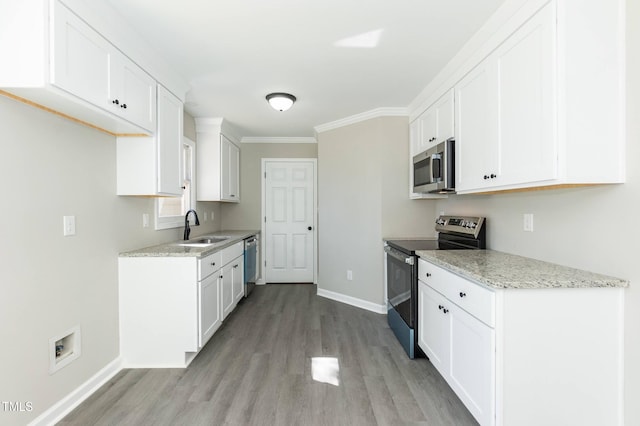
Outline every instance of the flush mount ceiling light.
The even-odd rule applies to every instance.
[[[296,100],[296,97],[290,94],[286,93],[271,93],[266,96],[266,100],[267,100],[273,109],[280,111],[285,111],[289,109],[293,104]]]

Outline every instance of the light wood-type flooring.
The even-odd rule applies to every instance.
[[[187,369],[124,369],[62,420],[59,425],[363,425],[475,425],[475,421],[427,359],[409,360],[387,324],[387,317],[317,296],[315,285],[270,284],[256,287],[254,292],[239,305]],[[324,373],[327,384],[313,379],[312,364],[316,373]]]

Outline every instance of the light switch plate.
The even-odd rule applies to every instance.
[[[533,232],[533,214],[524,214],[523,217],[523,230],[526,232]]]
[[[149,227],[149,223],[150,217],[148,213],[143,213],[142,218],[142,222],[143,228],[147,228]]]
[[[75,216],[63,216],[63,235],[66,236],[72,236],[76,234],[76,231]]]

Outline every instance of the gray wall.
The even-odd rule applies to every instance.
[[[241,152],[240,181],[241,203],[221,203],[222,226],[227,230],[250,229],[261,229],[261,198],[262,194],[261,159],[266,158],[317,158],[317,144],[279,143],[244,143],[240,145]]]
[[[0,393],[2,401],[32,401],[34,411],[12,414],[0,410],[0,424],[25,424],[74,390],[119,356],[118,327],[117,257],[119,252],[179,239],[183,229],[159,231],[142,228],[142,213],[153,215],[153,198],[116,197],[116,145],[113,137],[34,108],[0,96],[0,123],[4,151],[0,158],[0,179],[5,182],[0,220],[2,227],[0,242],[0,339],[4,347],[0,356]],[[82,356],[53,375],[48,374],[48,340],[80,324],[82,337]],[[64,215],[76,215],[77,236],[62,237],[62,219]],[[220,225],[209,221],[194,230],[194,234],[212,231]]]
[[[434,201],[412,201],[408,199],[408,122],[406,118],[392,117],[381,117],[322,133],[318,136],[319,258],[318,288],[334,292],[380,305],[384,304],[383,267],[383,237],[408,237],[433,236]],[[346,270],[353,270],[353,281],[346,281]]]

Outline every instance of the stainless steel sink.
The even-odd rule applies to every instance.
[[[176,244],[180,246],[195,247],[204,247],[220,243],[229,239],[231,237],[225,236],[207,236],[203,237],[200,237],[190,240],[179,243]]]

